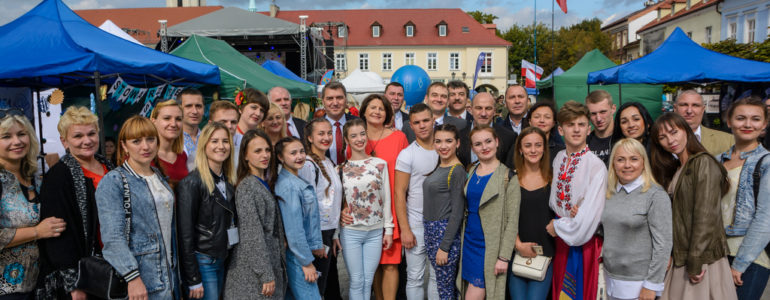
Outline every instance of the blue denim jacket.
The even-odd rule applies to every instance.
[[[318,205],[315,192],[313,186],[284,168],[280,172],[275,187],[275,195],[281,198],[278,202],[283,220],[284,228],[287,242],[290,250],[298,260],[303,267],[313,262],[314,258],[310,251],[323,248],[320,224],[320,218]]]
[[[127,282],[140,276],[149,294],[160,292],[166,293],[172,291],[175,285],[171,278],[178,278],[174,275],[176,263],[175,254],[171,257],[167,257],[160,226],[156,211],[154,199],[147,184],[143,178],[123,167],[118,167],[106,174],[100,182],[95,194],[100,225],[101,238],[104,245],[102,252],[105,258]],[[123,206],[123,186],[121,177],[118,172],[122,172],[126,177],[130,190],[131,212],[131,228],[128,243],[125,238],[125,216]],[[174,221],[172,219],[172,241],[174,241],[175,229]],[[164,185],[171,191],[170,186],[164,181]],[[176,247],[169,245],[175,251]],[[151,295],[150,299],[157,298]]]
[[[761,167],[760,185],[756,208],[755,206],[752,174],[760,158],[769,152],[760,144],[756,149],[740,154],[742,159],[745,159],[741,172],[737,190],[734,217],[733,223],[725,227],[726,236],[745,236],[731,267],[741,272],[745,272],[746,268],[758,257],[770,240],[770,203],[770,168],[770,157],[765,158]],[[719,156],[720,163],[731,159],[734,146]]]

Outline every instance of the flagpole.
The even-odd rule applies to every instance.
[[[555,4],[556,0],[552,0],[552,33],[551,40],[552,48],[551,65],[551,69],[552,73],[555,68],[554,64],[555,58],[555,45],[554,47],[555,32],[554,28],[555,20],[554,22],[555,16]]]
[[[537,12],[537,0],[534,0],[534,17],[533,21],[534,39],[534,63],[536,67],[538,65],[537,56],[537,16],[536,18]]]

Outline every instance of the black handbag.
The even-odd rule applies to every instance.
[[[75,284],[76,288],[82,290],[88,294],[103,299],[128,299],[127,283],[110,264],[100,254],[93,254],[90,256],[81,258],[78,263],[78,276]],[[125,235],[127,242],[129,239],[131,220],[131,211],[130,192],[126,177],[122,172],[117,172],[122,176],[123,192],[123,206],[125,214]]]

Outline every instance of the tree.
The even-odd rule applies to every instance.
[[[479,11],[475,10],[477,11],[472,11],[466,12],[471,16],[478,22],[482,24],[493,24],[494,20],[499,18],[497,16]]]
[[[764,62],[770,62],[770,38],[760,43],[737,43],[735,39],[728,39],[723,41],[707,44],[702,44],[703,47],[717,52],[737,57]]]

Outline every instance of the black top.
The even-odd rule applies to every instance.
[[[612,146],[612,134],[608,137],[604,138],[600,138],[595,135],[595,132],[592,132],[587,139],[587,144],[590,150],[599,158],[604,162],[605,166],[608,166],[610,153]]]
[[[555,252],[555,240],[546,232],[546,227],[551,220],[555,218],[555,213],[549,208],[550,184],[539,189],[530,191],[521,186],[521,201],[519,217],[519,239],[523,242],[534,242],[543,247],[543,256],[553,257]]]

